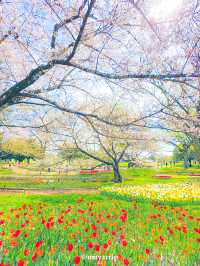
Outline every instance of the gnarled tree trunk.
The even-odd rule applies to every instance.
[[[114,178],[114,182],[117,183],[122,183],[122,177],[119,170],[119,163],[118,162],[114,162],[113,164]]]

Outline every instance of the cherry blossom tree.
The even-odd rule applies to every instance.
[[[172,18],[165,17],[163,21],[158,20],[154,10],[159,10],[154,1],[109,1],[89,0],[67,1],[32,0],[22,2],[14,1],[10,2],[4,1],[0,2],[2,20],[1,21],[0,51],[1,59],[1,84],[0,105],[1,109],[9,108],[13,111],[20,110],[21,106],[33,106],[38,110],[52,108],[82,116],[91,116],[94,112],[88,114],[81,110],[75,105],[70,106],[68,91],[73,95],[81,91],[83,96],[92,98],[90,91],[95,85],[100,91],[102,87],[115,85],[117,89],[123,89],[128,94],[131,90],[135,93],[143,87],[149,88],[149,83],[153,84],[153,90],[150,86],[151,94],[160,82],[168,87],[176,89],[176,84],[183,84],[187,89],[198,85],[198,80],[200,76],[199,69],[193,67],[193,52],[198,46],[198,31],[189,31],[193,20],[198,30],[198,19],[199,4],[195,1],[189,1],[177,9]],[[151,111],[153,115],[164,109],[159,106],[156,110]],[[163,108],[169,110],[168,105]],[[95,118],[99,118],[95,112]]]
[[[118,105],[99,106],[99,114],[110,123],[105,123],[98,120],[94,120],[89,117],[85,117],[81,119],[77,119],[76,116],[72,115],[60,119],[58,123],[61,123],[54,132],[58,139],[61,141],[64,136],[63,143],[70,143],[71,150],[78,151],[90,158],[102,164],[107,165],[113,168],[114,178],[114,182],[118,183],[122,183],[122,177],[120,171],[119,164],[123,159],[131,156],[134,154],[139,154],[144,151],[148,152],[155,148],[155,143],[159,140],[146,129],[132,126],[131,121],[133,119],[133,115],[122,106]],[[65,144],[58,147],[65,152]],[[113,124],[117,124],[119,126],[113,126]]]

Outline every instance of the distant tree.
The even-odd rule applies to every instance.
[[[12,158],[18,161],[22,161],[26,159],[27,159],[28,162],[30,162],[30,159],[39,159],[43,158],[44,154],[44,150],[37,144],[35,140],[31,139],[15,138],[11,138],[7,140],[2,144],[2,152],[8,155],[5,157],[12,159]]]
[[[84,154],[78,149],[72,144],[74,143],[65,142],[59,149],[61,150],[59,151],[58,156],[59,156],[63,159],[68,161],[69,163],[75,160],[82,159],[86,159],[89,157]]]
[[[200,142],[196,139],[195,139],[188,135],[182,134],[180,136],[180,133],[177,137],[177,139],[178,143],[176,145],[173,153],[173,157],[175,161],[182,161],[184,162],[184,166],[185,168],[192,167],[192,160],[196,160],[199,161],[200,159]]]
[[[198,161],[199,165],[200,163],[200,139],[196,139],[194,142],[193,147],[193,151],[195,156],[195,160]]]

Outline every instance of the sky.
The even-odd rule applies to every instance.
[[[170,19],[177,15],[185,1],[183,0],[152,0],[151,2],[151,6],[148,17],[155,21],[155,22],[159,22],[159,23]]]

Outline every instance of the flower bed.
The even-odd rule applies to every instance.
[[[155,184],[131,186],[116,186],[102,187],[101,190],[102,192],[107,194],[111,194],[115,197],[119,198],[134,199],[138,199],[158,201],[166,201],[170,202],[185,201],[185,202],[190,201],[200,201],[200,187],[196,184],[189,184],[185,183],[183,184]]]
[[[25,204],[18,208],[12,209],[5,213],[0,210],[0,266],[11,266],[46,265],[50,266],[59,265],[111,266],[154,265],[173,265],[179,266],[186,265],[198,265],[198,258],[200,238],[200,219],[189,211],[179,207],[164,206],[153,204],[132,203],[106,200],[98,203],[93,201],[87,201],[80,199],[71,205],[65,204],[47,205],[43,203],[28,205]],[[95,260],[86,259],[91,256],[96,256]],[[109,257],[114,258],[114,261],[104,259]]]
[[[89,174],[104,173],[108,173],[112,172],[112,170],[100,169],[96,169],[94,170],[80,170],[80,174]]]
[[[154,177],[158,178],[165,179],[169,179],[173,176],[167,175],[159,175],[159,174]]]
[[[128,219],[126,210],[114,207],[108,210],[103,209],[99,213],[95,202],[87,202],[82,203],[84,199],[79,199],[76,206],[68,205],[53,209],[44,203],[37,206],[24,205],[19,208],[13,209],[6,215],[2,210],[0,213],[0,265],[5,266],[18,265],[16,266],[37,265],[91,265],[89,260],[83,261],[85,256],[97,255],[106,256],[115,252],[115,260],[121,260],[120,265],[129,265],[128,259],[125,257],[128,247],[127,236],[125,232],[125,227]]]

